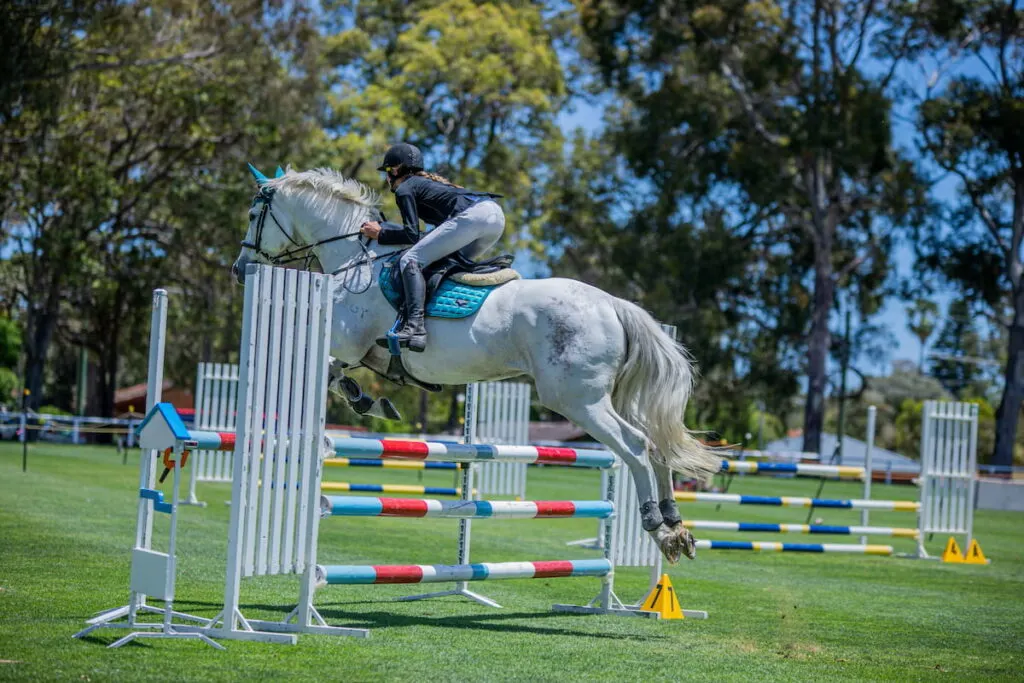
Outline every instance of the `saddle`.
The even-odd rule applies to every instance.
[[[512,280],[520,279],[521,275],[510,267],[514,259],[512,255],[506,254],[484,261],[474,261],[456,253],[430,265],[423,273],[427,284],[425,312],[427,317],[454,318],[468,317],[476,312],[495,288]],[[381,289],[389,303],[399,313],[391,332],[404,325],[404,289],[399,269],[399,255],[397,254],[384,263],[378,281]],[[431,392],[439,392],[442,386],[416,379],[405,367],[396,343],[384,377],[400,385],[411,383]]]
[[[511,268],[514,257],[508,253],[483,261],[474,261],[456,253],[428,266],[423,273],[427,284],[425,312],[427,317],[460,318],[474,314],[496,287],[521,277],[519,273]],[[379,283],[382,291],[391,305],[399,314],[399,323],[404,312],[404,289],[396,255],[384,264],[379,277]]]

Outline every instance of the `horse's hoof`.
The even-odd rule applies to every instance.
[[[680,541],[680,537],[675,531],[664,525],[657,528],[652,535],[659,548],[668,562],[673,565],[677,563],[681,557],[684,551],[684,546]]]
[[[693,560],[696,558],[696,540],[688,528],[687,528],[681,524],[676,528],[676,532],[682,544],[683,553],[688,559]]]

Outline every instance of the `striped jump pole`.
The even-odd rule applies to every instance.
[[[202,450],[217,451],[234,451],[236,442],[236,432],[219,432],[193,429],[189,431],[189,440],[195,444],[195,448]]]
[[[601,518],[609,518],[615,511],[610,501],[447,501],[426,499],[321,496],[321,515],[326,516],[392,517],[419,518],[429,517],[483,519]]]
[[[475,444],[471,443],[457,444],[423,441],[386,440],[347,437],[333,439],[333,449],[336,455],[344,457],[355,456],[362,458],[397,459],[407,459],[423,461],[471,462],[518,462],[534,464],[598,468],[611,468],[615,462],[614,454],[603,451],[563,448]]]
[[[863,479],[866,471],[861,467],[799,463],[780,463],[749,461],[737,461],[723,460],[721,472],[731,474],[741,473],[756,474],[790,474],[801,476],[850,479]]]
[[[920,501],[901,501],[854,499],[823,499],[807,497],[773,497],[732,494],[677,491],[674,498],[680,502],[728,503],[732,504],[791,507],[812,507],[861,510],[894,511],[919,511]]]
[[[867,535],[886,536],[917,539],[919,532],[917,528],[904,528],[857,526],[791,524],[783,523],[757,523],[699,520],[684,520],[683,525],[690,529],[746,532],[847,535]]]
[[[338,565],[318,566],[316,570],[318,585],[389,584],[404,584],[547,578],[580,577],[604,577],[612,572],[612,565],[608,559],[463,564],[457,565]]]
[[[815,553],[836,553],[878,555],[893,555],[893,546],[881,545],[841,544],[810,544],[734,541],[718,541],[700,540],[695,543],[698,550],[743,550],[761,552],[792,552]]]
[[[332,492],[386,493],[395,493],[421,495],[454,496],[461,496],[461,488],[442,487],[415,485],[389,484],[363,484],[343,482],[321,482],[321,491]]]
[[[448,462],[426,462],[398,460],[363,459],[355,458],[334,457],[323,460],[323,466],[336,468],[347,467],[372,467],[388,469],[417,470],[459,470],[464,466],[460,463]]]

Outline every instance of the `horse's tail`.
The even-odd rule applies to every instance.
[[[689,355],[683,347],[668,336],[651,316],[635,304],[613,297],[613,305],[625,332],[627,347],[626,356],[618,374],[612,394],[613,407],[626,421],[646,434],[654,446],[651,456],[677,472],[703,480],[721,469],[721,459],[711,449],[703,445],[684,424],[685,411],[694,383],[694,372]]]

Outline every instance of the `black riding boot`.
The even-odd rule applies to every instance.
[[[426,290],[426,283],[418,264],[414,262],[406,263],[402,270],[402,275],[405,297],[405,307],[406,313],[404,325],[397,334],[400,347],[406,347],[415,352],[422,352],[426,345],[426,331],[424,321],[424,313]]]

